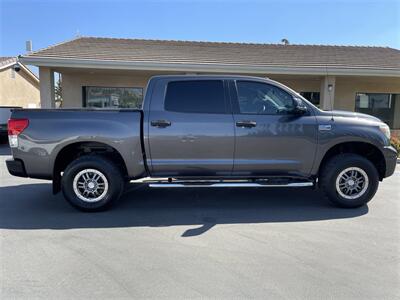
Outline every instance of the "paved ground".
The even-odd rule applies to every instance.
[[[400,299],[400,169],[381,185],[375,199],[367,206],[353,210],[340,209],[329,206],[318,193],[311,190],[215,189],[156,190],[147,188],[131,189],[111,212],[85,214],[72,209],[60,195],[52,196],[50,182],[10,177],[6,171],[3,161],[9,152],[3,145],[0,152],[0,298],[46,298],[50,299],[79,298],[195,298],[324,299]]]

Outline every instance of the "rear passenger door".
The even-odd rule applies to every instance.
[[[149,114],[149,146],[151,158],[151,168],[152,176],[199,176],[230,175],[233,167],[234,135],[234,125],[225,88],[225,82],[221,80],[208,79],[194,80],[164,80],[158,82],[151,100],[151,108]]]

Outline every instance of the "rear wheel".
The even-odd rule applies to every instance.
[[[124,179],[116,165],[111,161],[103,157],[94,155],[90,155],[80,157],[69,164],[65,170],[61,180],[63,195],[70,204],[79,209],[85,211],[100,211],[109,208],[122,194],[124,187]]]
[[[322,167],[319,178],[321,188],[330,201],[334,204],[343,207],[349,208],[362,206],[371,200],[376,193],[379,183],[379,177],[376,167],[368,160],[360,155],[348,153],[350,154],[341,154],[333,157]]]

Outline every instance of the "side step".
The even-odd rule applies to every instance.
[[[282,183],[264,181],[262,182],[210,182],[202,181],[198,182],[192,181],[190,182],[150,182],[148,187],[157,188],[187,188],[210,187],[214,188],[235,187],[246,187],[244,188],[251,187],[309,187],[314,185],[314,183],[310,181],[294,182],[293,181],[289,182],[280,182]]]

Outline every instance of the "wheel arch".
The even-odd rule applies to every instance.
[[[382,152],[376,145],[367,142],[353,141],[348,142],[342,142],[334,145],[329,148],[325,153],[320,161],[318,171],[318,177],[323,167],[330,159],[336,155],[346,153],[351,153],[358,154],[364,157],[373,163],[377,170],[379,175],[379,179],[381,180],[384,178],[386,170],[386,164],[384,156]]]
[[[103,156],[119,166],[121,170],[124,177],[128,177],[128,172],[125,160],[119,151],[112,146],[106,143],[101,142],[85,141],[80,141],[76,142],[73,142],[63,146],[58,152],[55,157],[53,165],[53,194],[58,193],[61,189],[61,174],[70,163],[74,160],[84,155],[99,155]]]

